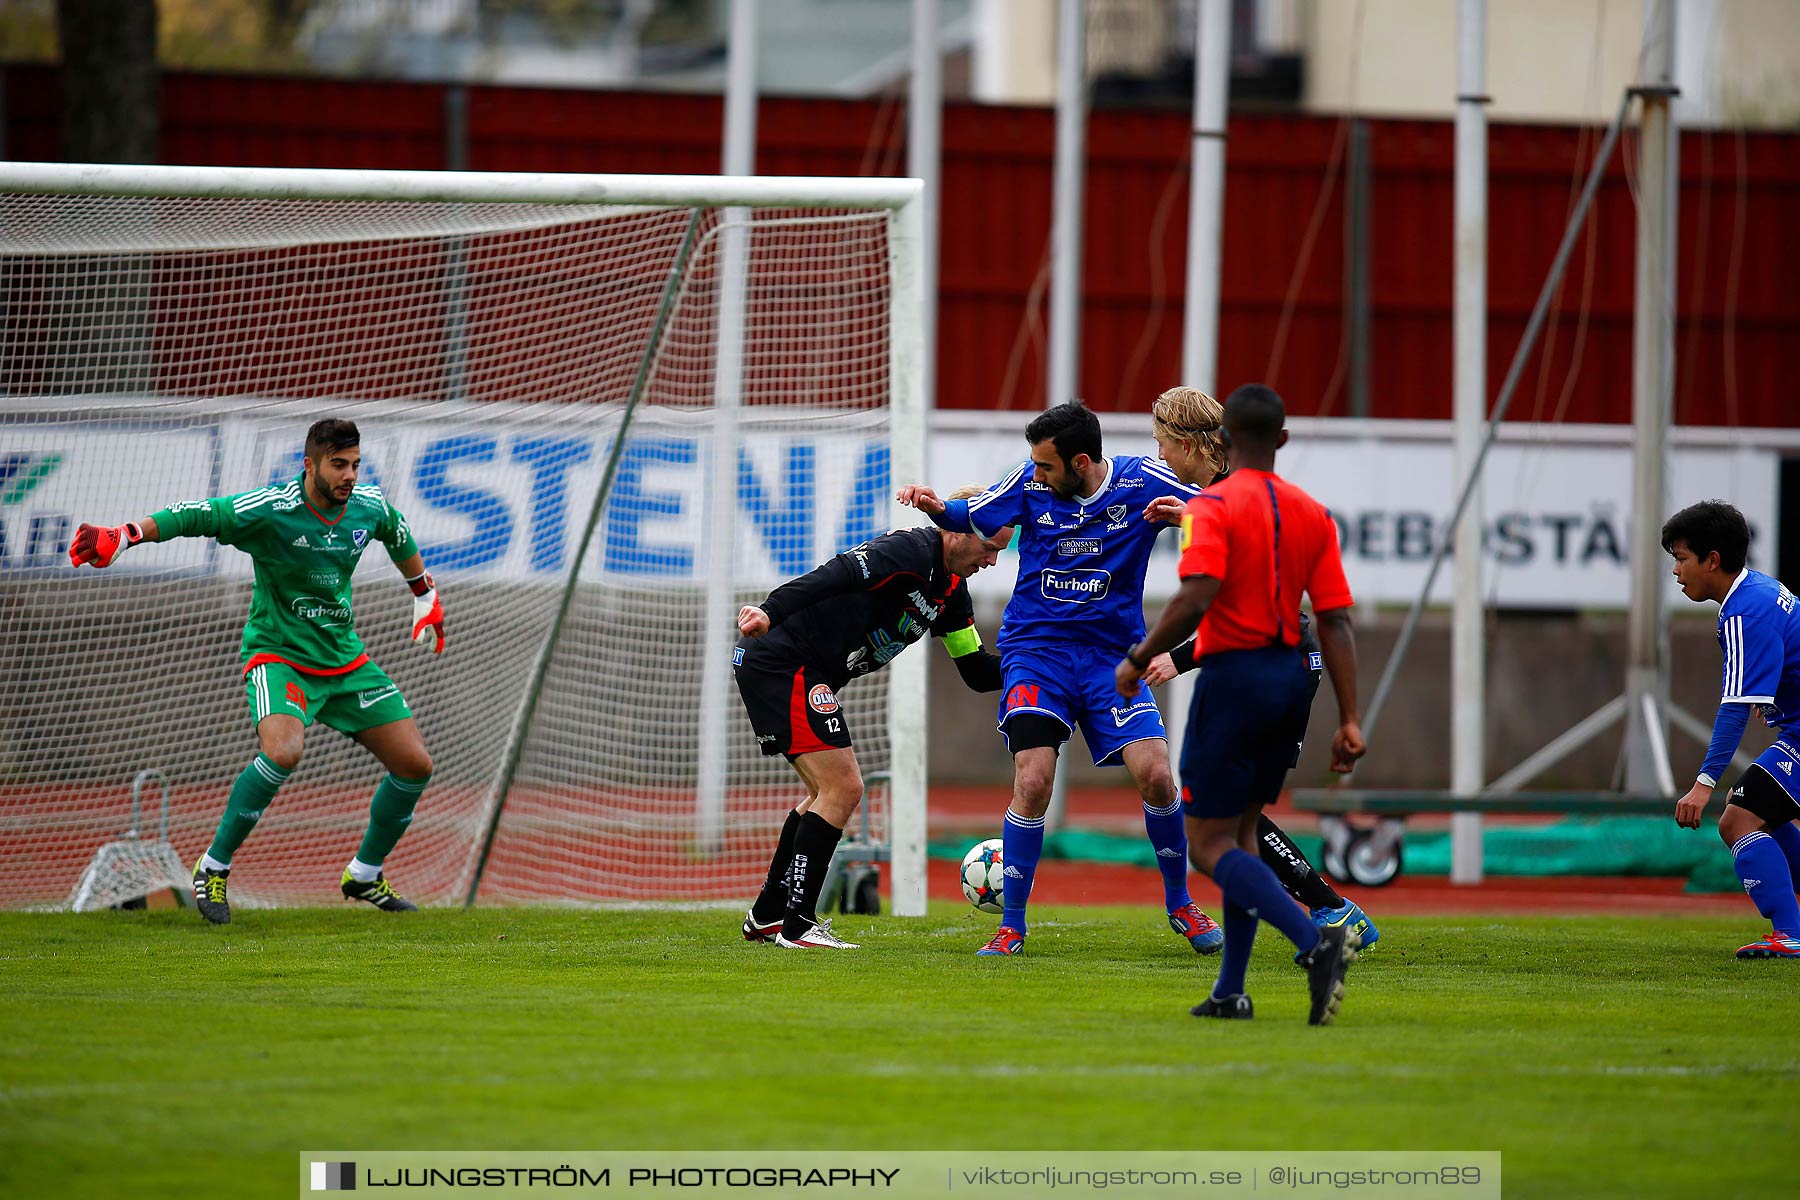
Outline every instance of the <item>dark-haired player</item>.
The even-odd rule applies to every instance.
[[[81,524],[70,550],[72,564],[106,568],[133,545],[192,536],[209,537],[251,556],[256,579],[241,645],[247,699],[260,751],[235,781],[212,843],[196,863],[192,883],[198,911],[213,924],[230,922],[227,883],[234,855],[301,760],[305,729],[316,721],[342,732],[371,752],[389,772],[375,789],[367,831],[339,881],[342,894],[392,913],[416,909],[385,880],[382,864],[408,826],[433,769],[410,709],[391,678],[371,661],[353,625],[351,577],[370,540],[381,542],[414,595],[413,640],[433,639],[438,654],[444,648],[443,609],[407,522],[375,486],[357,484],[361,460],[359,430],[348,420],[326,419],[313,423],[306,436],[302,475],[288,482],[227,496],[179,503],[119,528]]]
[[[1258,856],[1257,824],[1263,808],[1277,798],[1307,721],[1311,695],[1310,673],[1298,655],[1302,593],[1312,598],[1324,663],[1340,706],[1340,723],[1332,742],[1332,768],[1346,772],[1364,751],[1356,698],[1356,657],[1349,610],[1353,602],[1343,571],[1334,523],[1324,506],[1274,472],[1277,451],[1287,440],[1284,405],[1274,390],[1253,383],[1234,390],[1223,409],[1229,468],[1228,476],[1189,502],[1183,521],[1181,584],[1152,631],[1115,666],[1115,684],[1121,696],[1133,697],[1152,658],[1172,648],[1196,627],[1202,669],[1191,705],[1180,770],[1193,864],[1214,879],[1224,896],[1224,949],[1219,977],[1210,996],[1192,1011],[1199,1017],[1250,1017],[1253,1010],[1243,985],[1258,922],[1266,919],[1292,941],[1310,982],[1310,1024],[1329,1024],[1341,1004],[1345,967],[1356,958],[1359,936],[1341,924],[1318,927],[1288,897],[1277,876]]]
[[[764,885],[741,926],[744,938],[799,949],[856,949],[816,916],[819,893],[841,833],[863,797],[863,784],[839,690],[851,679],[877,671],[926,633],[941,639],[971,690],[992,692],[1001,686],[998,659],[983,651],[965,579],[993,564],[1012,537],[1008,527],[985,537],[915,527],[875,537],[775,589],[761,604],[742,608],[737,623],[743,638],[734,651],[734,675],[762,754],[786,756],[806,788],[806,798],[787,815]]]
[[[1124,765],[1142,797],[1146,832],[1156,852],[1170,925],[1201,954],[1216,953],[1223,939],[1218,927],[1192,900],[1187,887],[1186,842],[1160,714],[1150,695],[1122,703],[1112,689],[1111,665],[1143,632],[1143,588],[1150,552],[1163,525],[1179,518],[1181,501],[1197,494],[1155,459],[1136,456],[1103,457],[1099,419],[1079,402],[1050,407],[1027,425],[1030,459],[974,498],[941,500],[927,487],[908,485],[897,495],[945,529],[989,534],[1006,525],[1019,527],[1020,572],[997,636],[1005,680],[998,722],[1015,764],[1014,794],[1003,819],[1005,889],[1001,924],[979,955],[1019,954],[1026,935],[1026,908],[1044,841],[1044,824],[1060,749],[1078,723],[1097,766]]]
[[[1179,386],[1168,389],[1152,403],[1153,432],[1160,456],[1183,482],[1204,487],[1223,480],[1222,407],[1215,399],[1192,387]],[[1341,896],[1311,864],[1282,828],[1264,812],[1258,819],[1258,841],[1261,858],[1274,871],[1288,893],[1307,907],[1316,926],[1342,925],[1359,936],[1362,950],[1377,942],[1380,932],[1358,904]],[[1156,686],[1198,666],[1196,640],[1190,639],[1167,654],[1155,656],[1143,681]],[[1303,611],[1298,651],[1310,674],[1309,709],[1323,671],[1323,654]],[[1297,736],[1292,765],[1297,767],[1302,743]]]
[[[1746,567],[1750,536],[1746,520],[1734,506],[1712,499],[1680,510],[1663,527],[1660,544],[1675,558],[1674,575],[1689,600],[1719,603],[1718,636],[1723,653],[1722,694],[1707,755],[1693,787],[1677,802],[1676,820],[1683,828],[1698,828],[1709,797],[1734,755],[1753,707],[1781,737],[1740,775],[1717,825],[1745,891],[1772,928],[1769,934],[1736,950],[1739,958],[1800,958],[1800,908],[1793,888],[1800,875],[1800,786],[1800,655],[1800,622],[1795,595],[1774,578]]]

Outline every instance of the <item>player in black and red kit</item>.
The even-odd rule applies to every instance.
[[[1013,536],[1009,526],[988,537],[923,528],[899,530],[871,539],[774,590],[760,605],[744,606],[737,621],[743,637],[734,651],[734,675],[763,755],[784,754],[804,782],[808,796],[787,817],[763,888],[742,924],[743,937],[791,948],[855,949],[816,917],[817,898],[840,834],[862,798],[863,784],[838,690],[851,679],[879,670],[909,645],[928,634],[943,640],[965,683],[976,692],[1000,690],[999,657],[983,651],[965,579],[994,562]]]

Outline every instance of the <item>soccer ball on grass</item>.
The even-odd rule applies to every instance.
[[[962,890],[969,901],[977,910],[996,915],[1002,912],[1004,883],[1003,841],[996,838],[980,842],[969,850],[962,862],[961,876]]]

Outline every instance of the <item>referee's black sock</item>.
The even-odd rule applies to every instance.
[[[1259,817],[1257,833],[1260,857],[1274,872],[1282,886],[1298,901],[1310,909],[1342,906],[1344,900],[1314,868],[1288,836],[1265,813]]]
[[[830,862],[843,831],[810,810],[800,818],[794,841],[790,891],[782,935],[791,941],[802,936],[817,922],[816,905]]]
[[[751,909],[753,919],[762,924],[768,924],[783,919],[786,911],[788,892],[788,877],[793,861],[796,834],[801,822],[802,814],[796,810],[790,810],[785,820],[765,882]]]

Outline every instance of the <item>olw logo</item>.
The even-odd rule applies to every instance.
[[[10,452],[0,456],[0,508],[20,504],[61,466],[64,456],[60,453]]]

